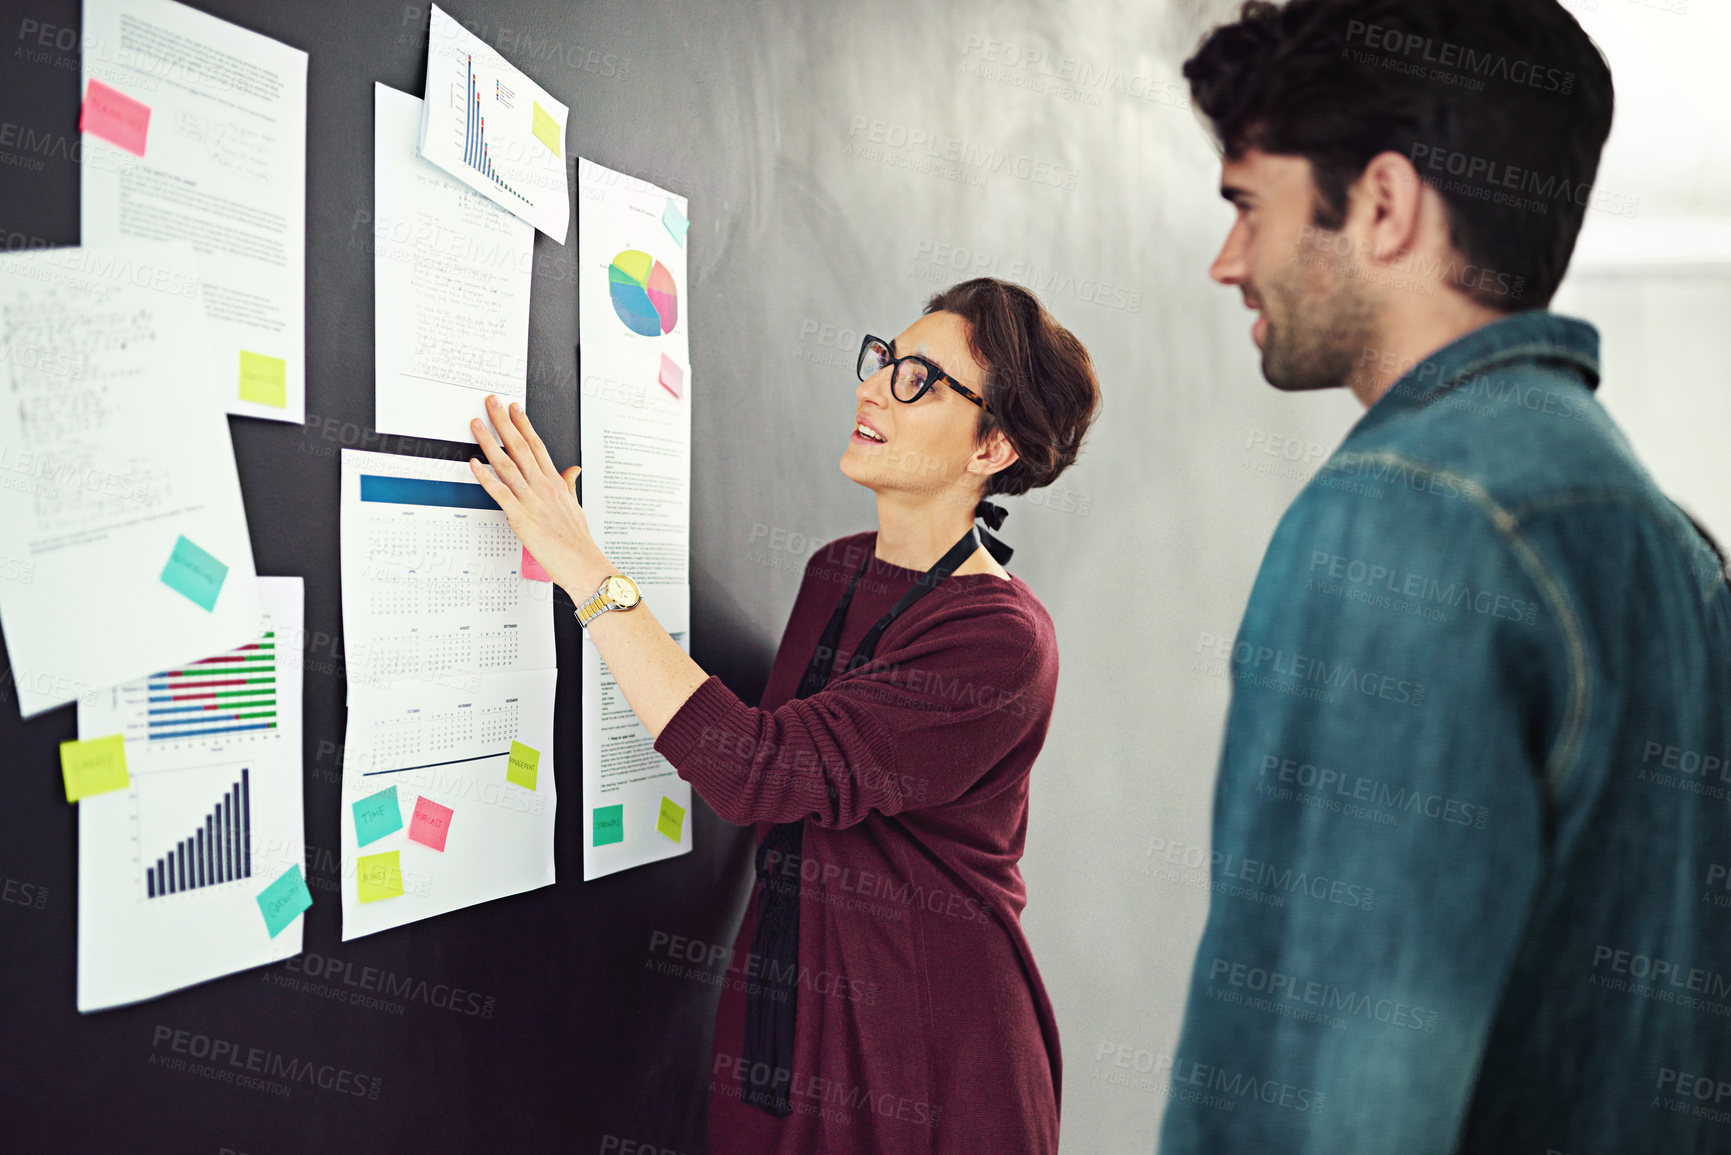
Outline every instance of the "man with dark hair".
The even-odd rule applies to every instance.
[[[1214,807],[1211,903],[1171,1077],[1162,1138],[1167,1155],[1507,1152],[1686,1152],[1731,1149],[1731,588],[1713,550],[1656,487],[1593,394],[1599,378],[1596,330],[1547,311],[1588,207],[1614,104],[1610,73],[1597,48],[1554,0],[1255,0],[1205,38],[1184,72],[1223,152],[1222,191],[1238,215],[1210,273],[1245,296],[1265,377],[1283,391],[1349,387],[1368,410],[1287,511],[1272,539],[1227,661],[1234,684]]]

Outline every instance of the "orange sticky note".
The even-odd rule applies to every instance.
[[[147,134],[151,110],[147,106],[92,78],[89,83],[80,118],[79,131],[97,136],[140,157],[145,155]]]

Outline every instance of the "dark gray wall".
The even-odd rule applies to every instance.
[[[708,985],[643,972],[654,931],[727,943],[742,905],[748,867],[743,834],[696,806],[693,854],[591,883],[581,882],[577,631],[567,612],[556,614],[561,668],[556,758],[565,801],[558,820],[559,885],[343,944],[336,885],[344,680],[338,565],[338,474],[342,446],[458,458],[460,445],[373,434],[372,91],[375,80],[419,95],[425,82],[426,5],[290,0],[270,4],[199,0],[198,8],[308,51],[307,424],[230,420],[258,571],[306,578],[305,807],[312,892],[301,959],[232,976],[134,1007],[82,1017],[74,1010],[77,816],[58,786],[57,742],[76,736],[73,707],[21,723],[9,676],[0,685],[0,893],[0,1007],[0,1146],[11,1151],[325,1153],[343,1151],[599,1151],[610,1134],[687,1153],[703,1150],[703,1082],[714,996]],[[0,7],[0,121],[20,128],[0,136],[0,238],[6,249],[78,243],[78,50],[33,61],[14,49],[75,44],[81,9],[76,0],[10,0]],[[577,446],[575,233],[565,248],[537,236],[530,352],[530,411],[558,459],[574,461]],[[151,1065],[156,1028],[183,1030],[382,1080],[377,1100],[295,1083],[288,1101]],[[450,6],[582,118],[595,82],[573,11],[550,3],[490,2]],[[762,680],[765,640],[719,652],[711,629],[704,661],[744,688]],[[377,984],[370,967],[412,984],[401,1015],[332,996]],[[450,987],[481,996],[446,1010]]]

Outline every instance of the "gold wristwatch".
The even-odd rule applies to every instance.
[[[596,617],[613,610],[630,610],[640,604],[642,597],[640,590],[632,579],[619,573],[607,577],[593,595],[576,607],[576,617],[582,627],[586,628]]]

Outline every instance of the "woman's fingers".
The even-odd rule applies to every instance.
[[[532,449],[515,424],[513,416],[496,396],[488,395],[488,411],[503,447],[524,478],[530,478],[540,471],[540,465]]]
[[[471,430],[482,450],[502,481],[518,496],[528,483],[511,458],[497,443],[482,421],[478,418],[471,421]]]
[[[510,420],[531,451],[536,462],[547,477],[551,478],[560,472],[554,464],[543,441],[535,431],[522,406],[514,403],[509,408]]]
[[[470,458],[468,464],[485,491],[497,502],[510,520],[516,520],[513,516],[518,504],[515,496],[505,484],[497,478],[491,470],[474,458]]]

